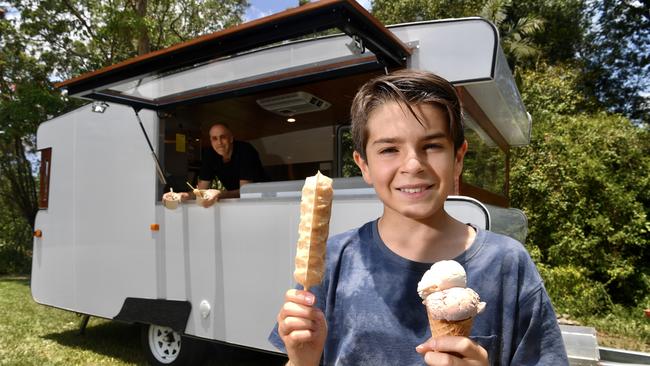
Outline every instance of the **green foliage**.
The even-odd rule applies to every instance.
[[[545,286],[551,298],[555,300],[554,305],[556,312],[561,313],[567,313],[573,316],[584,316],[596,314],[606,314],[612,307],[612,303],[605,287],[602,283],[590,279],[585,268],[571,265],[552,267],[541,264],[538,264],[538,268],[542,277],[545,279]]]
[[[650,126],[650,1],[595,0],[591,2],[588,16],[593,23],[585,37],[585,41],[580,50],[580,60],[584,63],[583,72],[583,86],[601,102],[608,110],[624,114],[636,122]]]
[[[650,290],[646,277],[650,267],[650,243],[648,217],[650,202],[650,145],[647,131],[637,127],[624,117],[601,112],[579,113],[588,102],[571,88],[576,72],[566,67],[560,72],[552,68],[528,73],[524,77],[525,88],[522,95],[535,121],[534,133],[530,146],[514,150],[511,174],[511,198],[513,206],[522,208],[528,216],[530,224],[528,242],[540,249],[540,261],[556,271],[547,270],[549,287],[555,287],[554,281],[559,281],[558,290],[568,284],[570,278],[584,278],[605,285],[613,301],[626,304],[638,304]],[[563,306],[562,301],[582,301],[584,305],[594,295],[585,293],[585,298],[578,300],[567,297],[554,298]],[[581,296],[577,288],[574,296]],[[547,77],[539,78],[540,73],[544,73]]]
[[[464,0],[460,1],[456,0],[372,0],[372,13],[385,24],[393,24],[418,21],[459,17],[466,16],[477,16],[481,11],[484,5],[485,1],[479,0]]]
[[[81,73],[98,69],[138,55],[153,51],[240,23],[248,3],[247,0],[192,0],[179,2],[171,0],[120,0],[116,1],[96,0],[14,0],[13,4],[21,13],[22,19],[21,30],[39,50],[38,58],[52,64],[58,77],[65,79],[75,76]]]
[[[585,0],[528,0],[526,1],[513,1],[509,10],[510,16],[515,19],[530,18],[543,20],[544,26],[543,31],[533,32],[530,38],[539,52],[536,59],[554,64],[573,60],[582,44],[587,26],[587,20],[585,16]]]
[[[598,342],[599,346],[618,348],[646,352],[650,352],[650,322],[643,314],[643,310],[648,306],[625,307],[618,304],[614,304],[609,312],[604,315],[600,313],[588,314],[575,317],[582,325],[594,327],[598,330]]]
[[[550,115],[567,115],[585,112],[594,112],[598,110],[598,106],[594,98],[584,94],[580,88],[580,76],[578,70],[570,65],[562,65],[550,66],[543,64],[539,64],[536,69],[526,71],[524,75],[525,80],[521,89],[522,97],[528,111],[535,114],[533,129],[534,134],[538,132],[538,120],[542,120]]]
[[[179,2],[168,0],[130,0],[116,1],[94,0],[15,0],[1,4],[17,9],[21,14],[20,22],[0,16],[0,132],[0,206],[3,210],[0,216],[0,267],[0,272],[26,272],[30,253],[32,228],[37,210],[36,182],[37,160],[34,149],[37,126],[42,122],[80,106],[84,102],[64,97],[53,86],[53,79],[62,79],[109,65],[152,49],[158,49],[239,23],[248,4],[246,0],[195,0]]]
[[[353,143],[351,130],[346,130],[342,135],[341,142],[342,169],[342,176],[347,177],[362,176],[361,172],[359,168],[356,164],[353,159],[354,144]]]

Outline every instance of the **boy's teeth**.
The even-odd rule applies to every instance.
[[[411,188],[413,189],[406,188],[402,188],[401,190],[406,193],[417,193],[422,191],[422,188]]]

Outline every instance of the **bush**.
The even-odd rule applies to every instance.
[[[631,123],[627,118],[586,109],[589,104],[574,91],[575,73],[570,69],[549,68],[524,75],[524,82],[532,85],[524,89],[522,95],[534,121],[534,132],[530,146],[513,150],[511,176],[511,204],[525,211],[529,219],[528,245],[538,251],[538,262],[550,293],[557,306],[573,314],[587,314],[600,309],[610,303],[602,293],[605,289],[612,302],[632,306],[647,300],[650,289],[650,242],[648,218],[650,207],[650,146],[648,131]]]
[[[0,275],[14,274],[27,274],[30,272],[31,264],[31,252],[29,252],[20,247],[10,245],[0,242]]]
[[[583,268],[572,266],[564,266],[552,267],[541,265],[537,267],[545,281],[545,285],[557,313],[568,313],[574,316],[585,316],[599,314],[605,314],[611,310],[612,304],[606,288],[603,284],[590,279]]]
[[[11,274],[30,274],[32,239],[33,241],[32,228],[25,219],[9,206],[3,205],[0,201],[0,275]]]

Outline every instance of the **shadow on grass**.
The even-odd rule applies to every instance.
[[[30,280],[29,276],[8,276],[2,275],[4,276],[0,276],[0,280],[4,282],[10,282],[19,283],[24,285],[29,286],[30,282]]]
[[[219,344],[212,342],[203,366],[256,366],[260,365],[273,366],[281,366],[286,364],[287,360],[286,356],[256,351],[244,348]]]
[[[146,365],[146,361],[140,347],[139,328],[137,325],[133,325],[115,322],[107,322],[96,325],[88,326],[85,331],[85,334],[81,335],[79,329],[69,330],[58,333],[53,333],[42,336],[47,339],[52,340],[64,346],[81,350],[89,350],[93,352],[120,360],[126,363],[131,363],[141,365]]]
[[[140,365],[147,365],[146,359],[140,345],[140,326],[109,321],[100,324],[87,326],[84,336],[80,334],[78,329],[48,334],[43,337],[54,341],[64,346],[81,350],[87,350],[128,363]],[[254,366],[261,365],[276,366],[284,365],[287,360],[284,356],[262,352],[210,342],[206,342],[208,346],[204,366]]]

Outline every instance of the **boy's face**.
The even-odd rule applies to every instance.
[[[467,148],[466,141],[456,152],[449,134],[447,115],[442,109],[426,104],[412,106],[413,110],[418,114],[423,125],[412,115],[406,106],[401,106],[396,102],[389,102],[377,108],[370,114],[367,125],[366,161],[355,150],[354,159],[361,170],[365,181],[373,186],[384,205],[384,215],[398,215],[421,221],[434,218],[441,212],[447,196],[454,193],[454,181],[462,172],[463,158]]]

